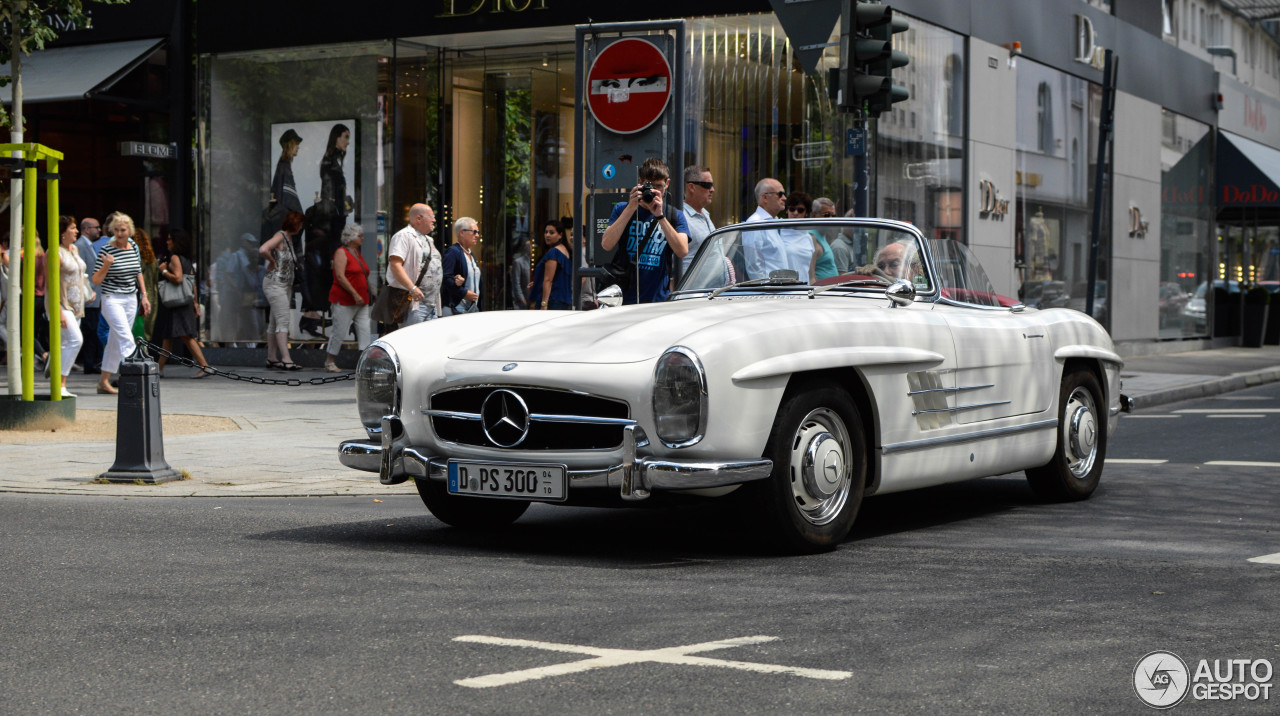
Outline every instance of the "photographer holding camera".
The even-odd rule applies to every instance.
[[[664,301],[670,293],[672,259],[682,259],[688,252],[688,227],[683,212],[674,210],[668,214],[665,210],[665,193],[670,180],[669,170],[661,159],[649,157],[638,170],[640,183],[631,189],[628,202],[619,202],[613,209],[608,227],[602,237],[602,248],[607,251],[619,247],[618,252],[608,269],[622,290],[624,305]]]

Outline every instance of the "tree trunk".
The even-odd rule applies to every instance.
[[[7,372],[9,395],[22,395],[21,347],[20,343],[21,295],[20,291],[23,236],[22,213],[23,209],[22,184],[22,171],[18,170],[11,174],[10,212],[10,265],[6,299],[7,309],[7,350],[8,365]],[[11,42],[12,98],[11,129],[11,142],[19,145],[23,140],[23,100],[21,74],[21,62],[22,56],[18,23],[13,21]],[[19,152],[13,152],[15,158],[23,155]]]

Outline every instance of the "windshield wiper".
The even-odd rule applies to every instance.
[[[738,288],[765,285],[801,285],[803,282],[795,278],[771,277],[750,280],[717,288],[708,296],[708,300],[713,299],[728,290]]]
[[[811,296],[819,294],[834,288],[861,285],[870,285],[887,286],[891,283],[885,279],[875,278],[873,279],[856,279],[833,284],[816,287],[809,292]]]

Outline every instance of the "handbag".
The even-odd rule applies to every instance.
[[[194,276],[188,273],[183,276],[181,283],[176,284],[163,278],[158,286],[160,304],[166,308],[179,308],[194,303]]]
[[[180,265],[183,270],[182,283],[176,284],[166,279],[161,275],[158,279],[157,291],[159,302],[163,307],[171,309],[193,304],[194,298],[195,277],[192,271],[188,270],[188,265],[179,258]]]
[[[379,292],[370,310],[370,315],[374,320],[387,325],[397,325],[404,322],[410,306],[411,291],[388,285]],[[421,281],[431,263],[433,256],[429,246],[426,258],[420,271],[413,285],[417,286]]]

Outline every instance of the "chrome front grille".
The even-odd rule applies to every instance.
[[[633,424],[627,402],[571,391],[536,387],[495,385],[459,388],[432,395],[426,413],[437,436],[444,441],[466,445],[501,449],[550,451],[612,449],[622,445],[624,427]]]

